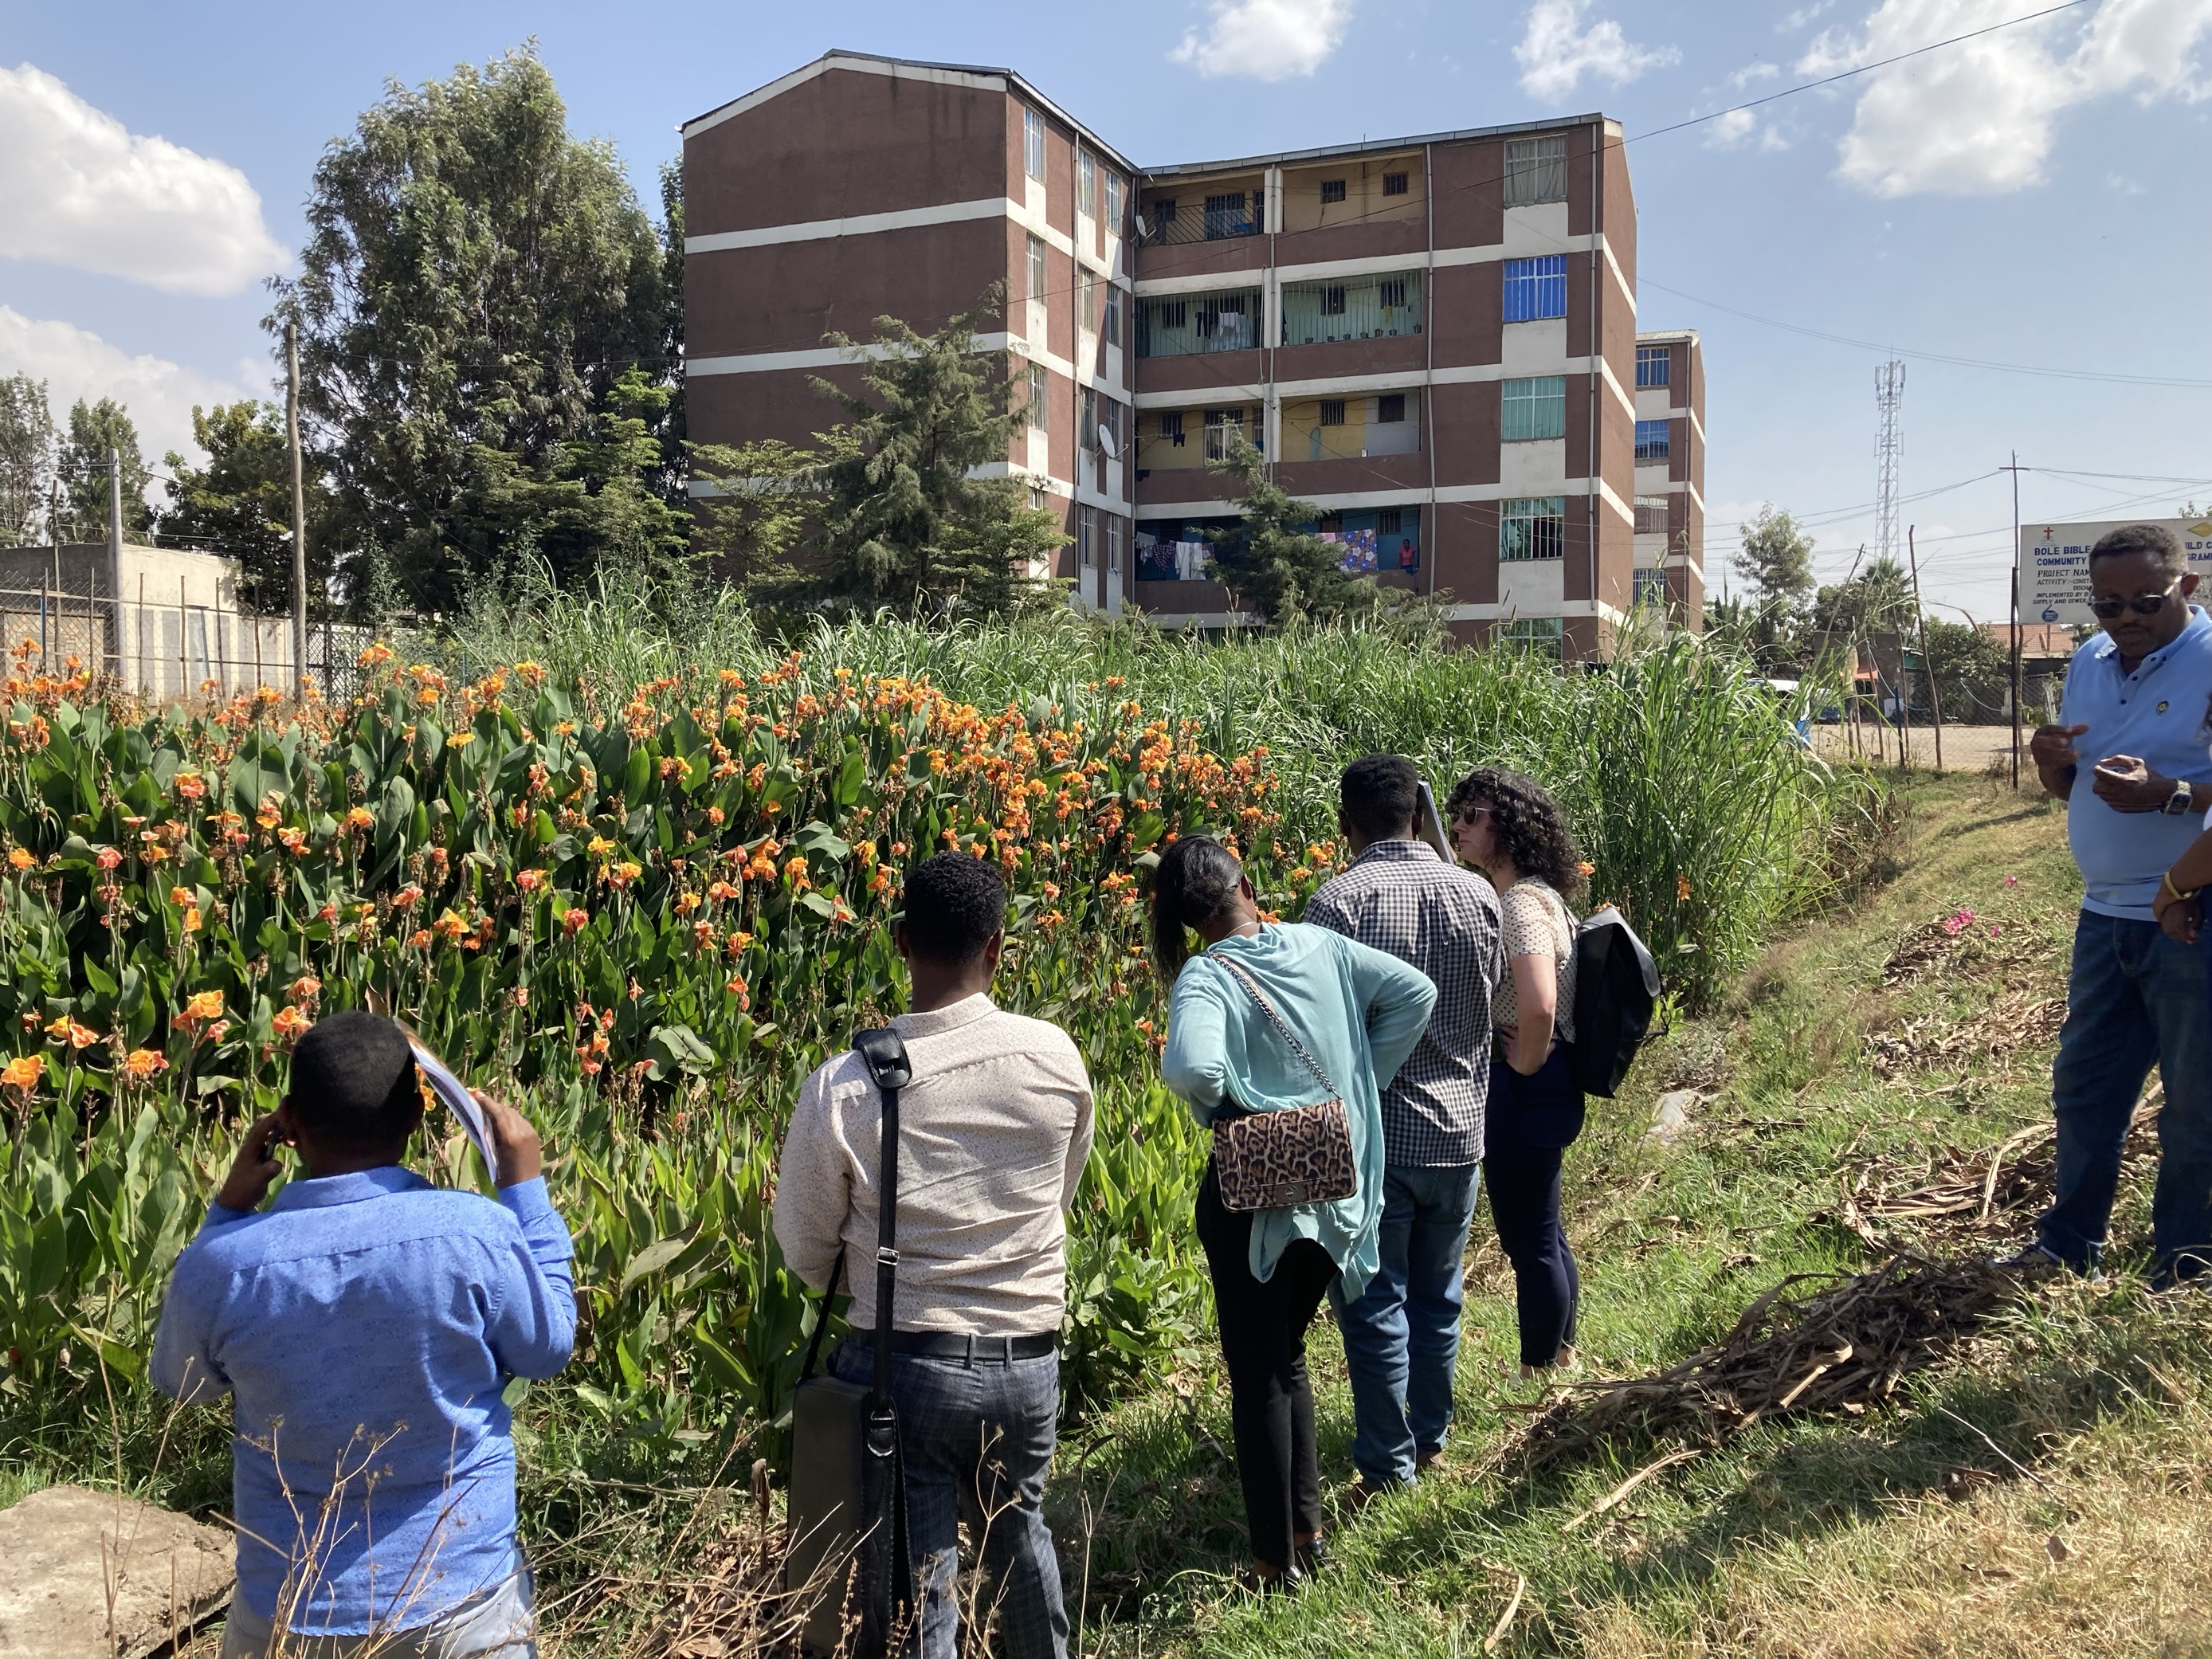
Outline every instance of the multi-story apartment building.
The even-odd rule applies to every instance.
[[[1200,164],[1139,168],[1013,72],[835,52],[685,125],[687,402],[692,438],[722,444],[776,437],[802,444],[837,415],[811,380],[852,380],[858,369],[822,337],[832,330],[864,338],[885,313],[928,331],[1002,284],[1005,324],[977,343],[1010,351],[1030,423],[1003,465],[1064,514],[1071,540],[1058,565],[1079,604],[1113,611],[1136,604],[1165,624],[1232,625],[1230,597],[1203,574],[1208,532],[1236,523],[1235,487],[1215,468],[1237,434],[1259,447],[1282,486],[1316,506],[1350,568],[1446,598],[1455,629],[1595,657],[1640,597],[1695,626],[1702,612],[1703,380],[1695,334],[1636,332],[1635,215],[1618,127],[1599,115]]]

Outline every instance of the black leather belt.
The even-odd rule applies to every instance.
[[[1000,1363],[1047,1356],[1056,1352],[1057,1334],[1050,1332],[1010,1337],[973,1335],[959,1332],[893,1332],[892,1350],[895,1354]],[[853,1340],[860,1346],[872,1347],[872,1334],[855,1332]]]

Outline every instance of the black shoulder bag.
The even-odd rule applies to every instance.
[[[914,1646],[919,1629],[896,1413],[890,1393],[900,1090],[911,1082],[911,1067],[900,1037],[886,1028],[857,1033],[854,1042],[882,1096],[880,1194],[872,1387],[866,1389],[813,1370],[845,1261],[842,1252],[824,1293],[793,1399],[792,1466],[784,1582],[787,1593],[812,1593],[800,1640],[807,1655],[835,1652],[845,1635],[846,1596],[826,1592],[843,1579],[856,1553],[860,1556],[859,1653],[884,1655],[894,1631],[902,1631],[902,1649]]]

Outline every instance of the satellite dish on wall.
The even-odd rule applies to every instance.
[[[1097,432],[1097,444],[1100,450],[1109,459],[1118,459],[1118,444],[1112,433],[1106,426],[1101,424]]]

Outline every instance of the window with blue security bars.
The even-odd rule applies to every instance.
[[[1501,386],[1501,436],[1508,442],[1564,437],[1565,429],[1565,376],[1544,376],[1504,380]]]
[[[1637,349],[1636,385],[1638,388],[1665,387],[1670,385],[1671,366],[1671,348],[1666,345],[1638,345]]]
[[[1528,258],[1509,259],[1504,262],[1503,320],[1508,323],[1565,317],[1566,312],[1566,258],[1563,254]]]
[[[1638,463],[1664,462],[1670,458],[1670,428],[1668,420],[1638,420],[1635,424],[1635,459]]]

